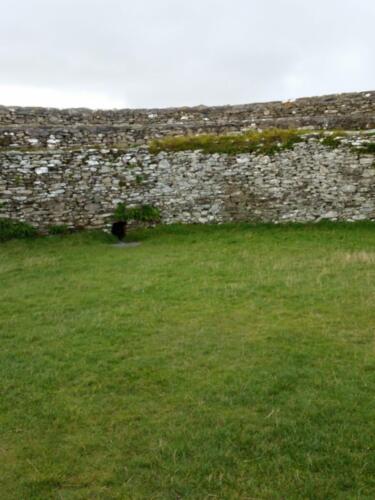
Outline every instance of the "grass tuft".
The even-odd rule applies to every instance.
[[[36,236],[37,230],[32,226],[24,222],[4,218],[0,218],[0,242],[4,242],[11,239],[28,238]]]

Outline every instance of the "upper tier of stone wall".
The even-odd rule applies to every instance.
[[[8,145],[32,147],[56,146],[61,147],[99,144],[111,146],[118,144],[126,145],[145,144],[151,139],[171,135],[238,132],[253,128],[260,128],[264,129],[273,127],[288,128],[307,127],[317,129],[375,129],[375,91],[350,93],[298,99],[294,101],[262,103],[232,106],[205,107],[207,106],[158,109],[93,110],[83,109],[70,109],[7,107],[0,106],[0,146],[2,142]]]

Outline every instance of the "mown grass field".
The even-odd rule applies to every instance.
[[[112,247],[108,236],[87,233],[4,243],[0,247],[0,397],[0,499],[288,499],[375,498],[375,227],[374,223],[306,226],[174,226],[136,232],[131,236],[142,241],[141,247],[124,249]]]

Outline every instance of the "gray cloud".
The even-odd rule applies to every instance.
[[[0,40],[0,103],[17,104],[17,98],[30,105],[66,105],[71,97],[76,105],[81,97],[83,104],[100,107],[104,101],[110,105],[138,107],[236,103],[289,98],[326,93],[374,89],[375,85],[375,29],[375,2],[371,0],[317,0],[307,3],[300,0],[189,0],[131,0],[2,0]]]

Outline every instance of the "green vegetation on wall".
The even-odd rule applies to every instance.
[[[356,151],[360,154],[370,154],[375,155],[375,143],[369,143],[365,144],[356,149]]]
[[[251,153],[267,155],[271,155],[285,149],[291,149],[295,144],[304,141],[304,136],[310,131],[304,130],[298,130],[276,129],[275,128],[262,131],[250,131],[242,134],[226,135],[207,135],[189,136],[169,137],[157,140],[153,140],[150,144],[150,152],[155,154],[162,151],[173,151],[171,152],[194,150],[200,150],[209,154],[219,153],[224,154],[230,154]]]
[[[160,212],[157,208],[150,205],[144,205],[131,207],[127,207],[124,203],[119,203],[116,208],[113,215],[113,222],[120,221],[127,222],[131,221],[148,222],[158,222],[160,219]]]
[[[272,155],[283,150],[292,149],[295,144],[306,141],[308,138],[315,137],[315,139],[320,140],[323,145],[332,149],[340,147],[347,147],[360,154],[375,154],[375,143],[367,141],[372,136],[364,133],[359,135],[362,145],[353,145],[353,141],[347,140],[348,135],[348,131],[342,130],[336,130],[331,132],[319,130],[298,130],[278,129],[274,128],[262,131],[250,131],[242,134],[226,135],[173,136],[151,141],[149,148],[151,153],[156,154],[163,151],[168,152],[190,151],[199,150],[208,154],[228,154],[232,155],[244,153],[251,153],[261,155]]]
[[[11,239],[32,237],[36,236],[37,231],[34,227],[24,222],[1,218],[0,221],[0,243]]]

